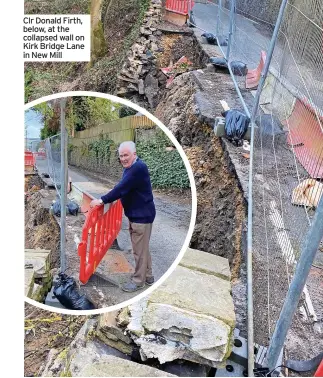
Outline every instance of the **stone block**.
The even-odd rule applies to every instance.
[[[161,336],[161,341],[153,343],[150,342],[146,343],[136,340],[136,343],[141,345],[142,352],[149,358],[158,358],[161,363],[184,357],[186,351],[190,351],[190,353],[195,355],[194,361],[203,363],[206,359],[215,362],[220,362],[227,358],[231,343],[231,328],[222,321],[212,317],[180,309],[169,305],[150,303],[147,308],[142,318],[142,324],[149,337],[149,332]],[[151,349],[151,344],[157,344],[157,349],[155,345]],[[147,341],[147,337],[143,337],[144,340]],[[170,345],[168,341],[171,341]]]
[[[228,259],[215,255],[194,249],[188,248],[185,253],[179,264],[184,267],[204,273],[216,276],[225,280],[230,280],[231,276],[229,264]]]
[[[84,367],[77,376],[84,377],[169,377],[174,375],[170,374],[147,365],[140,364],[113,356],[104,356],[101,361],[92,364]]]
[[[32,269],[25,269],[25,296],[30,297],[31,297],[33,291],[34,285],[34,270]]]
[[[149,299],[149,303],[157,303],[168,304],[185,310],[192,311],[198,314],[208,315],[223,321],[231,327],[235,327],[235,316],[233,302],[231,294],[231,287],[230,282],[211,275],[191,270],[181,266],[178,266],[165,282],[150,295]]]
[[[127,355],[131,355],[133,351],[134,344],[129,344],[122,341],[112,334],[109,334],[109,332],[104,333],[101,331],[97,331],[96,334],[97,338],[106,345],[107,345]]]
[[[99,318],[98,324],[98,328],[97,330],[104,334],[109,338],[109,335],[111,339],[115,341],[120,340],[125,343],[127,344],[131,344],[132,340],[128,336],[124,334],[124,330],[117,325],[117,319],[118,311],[112,311],[112,312],[101,314]],[[113,336],[115,337],[111,337],[111,335]]]

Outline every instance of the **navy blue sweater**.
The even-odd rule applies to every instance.
[[[109,192],[105,195],[101,197],[103,203],[110,203],[118,199],[121,199],[125,214],[129,218],[130,222],[139,223],[153,223],[156,213],[155,207],[153,199],[152,188],[149,174],[147,166],[143,161],[138,158],[136,162],[130,167],[124,169],[121,181]]]

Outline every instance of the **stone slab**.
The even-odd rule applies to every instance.
[[[92,364],[84,367],[76,376],[85,377],[170,377],[175,375],[170,374],[147,365],[140,364],[130,361],[125,360],[114,356],[104,356],[101,361]]]
[[[175,270],[162,285],[153,292],[149,298],[149,303],[157,303],[168,304],[186,310],[195,312],[201,314],[212,316],[227,323],[231,327],[235,327],[235,318],[234,307],[231,292],[231,287],[230,282],[221,279],[217,277],[196,271],[191,270],[179,265]]]
[[[42,285],[41,285],[34,283],[33,289],[32,291],[31,298],[37,301],[41,301],[43,296],[43,289]]]
[[[100,331],[96,331],[96,335],[99,340],[106,345],[111,347],[125,354],[131,356],[135,345],[126,343],[121,340],[120,340],[115,336],[113,334],[109,334],[108,332],[103,333],[103,332],[99,330]]]
[[[167,340],[179,343],[182,354],[179,358],[183,358],[186,351],[187,350],[196,355],[194,361],[198,361],[199,357],[215,362],[220,362],[227,358],[230,352],[231,330],[230,326],[219,320],[213,317],[195,313],[190,311],[183,310],[169,305],[150,303],[145,312],[142,319],[142,324],[145,329],[146,333],[156,333]],[[163,350],[167,345],[163,343],[159,343],[159,353],[148,356],[160,359],[159,360],[161,364],[170,360],[164,360],[166,354]],[[148,342],[146,351],[150,353],[150,346]],[[176,358],[176,352],[172,355]]]
[[[30,268],[34,270],[35,274],[35,278],[43,278],[49,276],[50,262],[50,252],[42,252],[38,251],[34,252],[29,250],[30,251],[25,251],[25,268]]]
[[[228,259],[215,255],[209,253],[194,249],[188,248],[185,253],[179,264],[181,266],[204,273],[216,276],[225,280],[230,281],[231,275]]]
[[[30,297],[31,297],[33,291],[34,285],[34,270],[32,269],[25,269],[25,296]]]
[[[107,313],[101,314],[99,318],[97,331],[98,331],[104,334],[109,338],[110,338],[115,341],[120,340],[125,343],[131,345],[132,341],[129,336],[125,335],[123,330],[117,325],[117,319],[118,311],[113,311]]]

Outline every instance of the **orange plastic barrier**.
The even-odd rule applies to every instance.
[[[26,166],[32,166],[32,168],[35,164],[35,157],[33,153],[29,151],[25,151],[24,160],[25,167]]]
[[[259,64],[256,69],[250,70],[248,70],[246,77],[246,88],[249,89],[257,88],[261,75],[262,70],[263,70],[266,58],[266,53],[265,51],[261,51],[261,56]]]
[[[312,178],[323,179],[323,134],[322,129],[323,121],[323,117],[319,112],[319,110],[315,111],[315,110],[306,99],[297,99],[290,117],[282,123],[288,126],[289,132],[287,141],[289,145],[294,146],[294,150],[296,157]]]
[[[35,154],[40,158],[45,159],[46,157],[46,153],[42,151],[43,152],[39,152],[39,151]]]
[[[314,377],[323,377],[323,360],[322,360],[316,372],[315,373]]]
[[[189,6],[190,5],[188,0],[166,0],[166,10],[170,11],[184,15],[188,15],[189,11],[190,11]],[[192,7],[194,6],[194,2],[192,0],[191,5],[192,3]]]
[[[100,262],[116,238],[121,228],[123,207],[120,200],[119,200],[110,205],[108,212],[104,213],[104,207],[103,205],[90,209],[89,213],[84,224],[82,232],[82,240],[79,244],[78,249],[78,254],[80,257],[80,268],[79,279],[84,285],[95,271]]]

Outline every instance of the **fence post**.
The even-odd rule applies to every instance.
[[[231,48],[232,38],[233,33],[233,29],[235,14],[235,0],[231,0],[230,17],[229,34],[227,50],[226,57],[225,57],[229,65],[229,60]]]
[[[260,100],[260,96],[267,76],[272,58],[279,31],[283,18],[284,13],[288,0],[282,0],[279,12],[273,33],[268,51],[266,54],[266,58],[265,62],[264,67],[261,73],[261,77],[258,85],[251,117],[251,120],[254,121],[256,116]]]
[[[60,172],[61,180],[61,185],[60,189],[61,193],[60,204],[61,204],[60,235],[60,272],[65,272],[66,268],[66,256],[65,252],[66,244],[66,206],[67,184],[67,142],[65,124],[65,111],[66,99],[62,98],[60,101],[60,106],[61,114],[60,118],[61,134],[61,174]]]
[[[254,361],[254,345],[253,300],[253,286],[252,263],[253,247],[252,242],[253,234],[252,236],[253,218],[253,203],[252,199],[253,195],[253,167],[255,120],[257,113],[260,100],[260,96],[268,73],[277,38],[287,2],[287,0],[282,0],[271,41],[268,51],[264,67],[261,73],[261,79],[260,79],[255,97],[254,104],[251,114],[251,130],[250,153],[249,171],[248,192],[248,223],[247,230],[248,228],[247,237],[247,283],[248,331],[248,371],[249,377],[253,377]]]
[[[285,301],[274,331],[269,347],[267,355],[268,366],[272,371],[275,367],[284,343],[288,330],[290,326],[309,273],[323,235],[323,195],[316,210],[314,218],[303,245],[301,255],[293,278]]]

